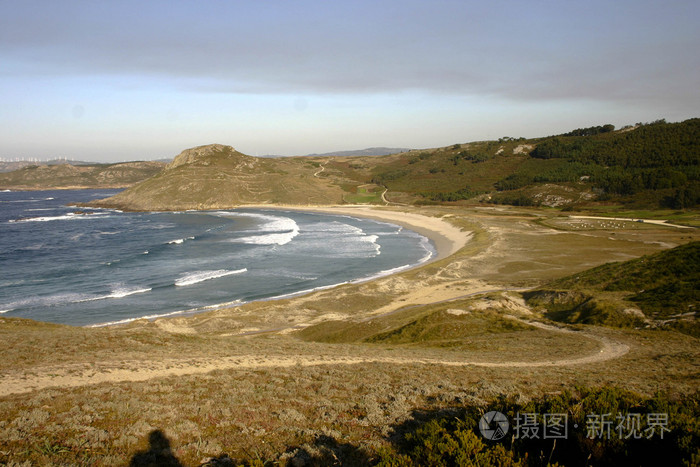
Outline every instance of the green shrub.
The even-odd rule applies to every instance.
[[[700,392],[674,400],[660,393],[652,397],[644,397],[624,389],[613,387],[581,388],[527,402],[519,402],[511,397],[500,397],[493,400],[484,408],[471,405],[428,413],[417,412],[413,421],[398,427],[400,438],[393,447],[379,452],[380,466],[443,466],[466,465],[493,466],[593,465],[600,466],[675,465],[695,465],[700,456]],[[492,410],[500,411],[510,419],[510,430],[501,441],[488,441],[479,434],[478,424],[482,414]],[[545,437],[544,414],[561,416],[558,437]]]

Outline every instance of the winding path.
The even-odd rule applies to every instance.
[[[313,174],[314,177],[319,178],[320,178],[319,175],[321,173],[325,170],[325,164],[329,163],[327,162],[329,161],[325,161],[322,163],[320,163],[320,169]]]
[[[47,388],[62,387],[77,387],[105,383],[136,382],[163,377],[205,374],[215,370],[281,368],[300,366],[304,367],[326,365],[348,365],[374,363],[397,364],[439,365],[455,367],[521,368],[557,367],[596,363],[620,357],[630,351],[627,345],[584,331],[575,331],[534,321],[526,320],[512,316],[506,317],[548,331],[584,336],[600,343],[600,350],[594,353],[576,358],[568,358],[555,360],[500,362],[492,362],[461,360],[445,360],[425,358],[391,357],[316,356],[310,355],[288,356],[243,355],[212,359],[172,359],[156,362],[133,361],[129,362],[119,362],[119,367],[111,366],[115,363],[103,363],[30,368],[27,373],[8,374],[0,376],[0,397],[9,395],[26,393]]]

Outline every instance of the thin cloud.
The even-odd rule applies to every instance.
[[[683,2],[664,4],[663,9],[641,2],[629,3],[633,11],[589,2],[586,16],[573,17],[582,12],[552,3],[530,3],[527,15],[516,17],[525,10],[508,1],[489,9],[464,2],[435,2],[429,10],[416,3],[389,2],[395,9],[369,2],[355,8],[315,8],[320,3],[300,2],[302,11],[278,2],[266,10],[239,2],[217,4],[223,13],[186,3],[164,4],[104,3],[29,2],[12,5],[6,3],[0,52],[19,66],[1,71],[7,75],[26,73],[76,75],[140,75],[158,77],[185,89],[201,92],[264,93],[381,93],[411,90],[469,95],[487,93],[518,99],[677,97],[680,88],[695,100],[700,69],[691,57],[699,38],[696,28],[687,21],[695,4]],[[668,27],[643,30],[663,18]],[[667,73],[657,73],[660,65]]]

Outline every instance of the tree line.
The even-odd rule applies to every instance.
[[[631,196],[647,190],[667,192],[661,201],[664,206],[675,208],[688,208],[700,204],[700,118],[670,124],[662,120],[647,124],[640,124],[630,131],[614,132],[612,125],[580,129],[561,135],[546,138],[538,142],[536,148],[530,152],[530,157],[537,160],[549,161],[549,165],[525,166],[496,183],[495,188],[500,191],[516,190],[533,184],[551,182],[556,183],[582,181],[588,182],[608,196]]]

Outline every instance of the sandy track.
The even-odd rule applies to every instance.
[[[440,365],[456,367],[466,367],[471,366],[501,368],[513,367],[518,368],[555,367],[597,363],[620,357],[630,351],[627,345],[583,331],[574,331],[564,328],[508,316],[509,318],[547,331],[574,334],[598,341],[601,345],[599,351],[579,357],[554,360],[501,362],[458,360],[442,360],[426,358],[327,356],[281,356],[243,355],[213,359],[173,359],[150,363],[141,361],[121,362],[119,367],[114,367],[112,363],[76,365],[66,365],[59,367],[33,367],[26,373],[0,375],[0,396],[26,393],[41,389],[61,387],[72,388],[103,383],[136,382],[165,377],[204,374],[218,370],[248,370],[270,368],[304,367],[326,365],[349,365],[373,363],[407,365]]]

